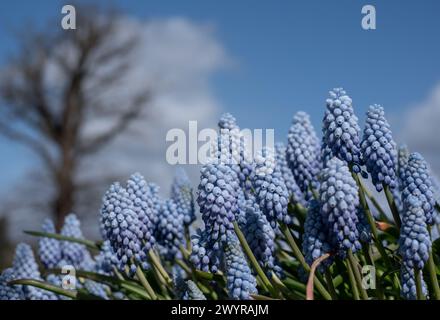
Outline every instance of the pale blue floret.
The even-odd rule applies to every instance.
[[[139,228],[143,235],[143,239],[142,239],[144,246],[147,251],[153,248],[155,241],[154,235],[155,227],[154,223],[157,213],[151,190],[149,186],[142,175],[138,173],[134,173],[127,182],[126,190],[129,198],[132,204],[132,208],[136,214],[139,222]]]
[[[403,202],[409,195],[413,195],[417,197],[421,203],[421,207],[424,213],[427,225],[432,225],[436,223],[438,218],[438,215],[435,209],[435,201],[434,190],[429,168],[428,165],[422,156],[418,153],[411,153],[408,160],[404,173],[404,177],[402,183],[403,190],[402,193]]]
[[[383,188],[383,185],[393,189],[397,186],[397,179],[396,175],[397,165],[397,146],[393,139],[389,124],[385,117],[384,109],[378,105],[372,105],[367,113],[367,117],[363,136],[363,140],[361,144],[363,159],[368,172],[369,172],[376,190],[380,192]]]
[[[23,291],[23,289],[21,285],[8,285],[9,282],[16,279],[17,277],[15,276],[13,268],[8,268],[4,270],[3,271],[0,276],[0,300],[23,300],[25,299],[25,295]]]
[[[17,245],[13,262],[13,273],[16,279],[31,279],[43,281],[32,250],[28,244],[21,243]],[[33,286],[24,285],[22,286],[25,297],[28,300],[58,300],[57,296],[53,293]]]
[[[197,200],[205,227],[205,232],[209,233],[209,237],[214,243],[215,249],[220,248],[233,231],[233,227],[232,222],[234,221],[239,209],[238,206],[237,196],[239,188],[238,178],[235,172],[229,166],[221,164],[207,164],[201,168],[201,179],[198,188],[198,195]]]
[[[275,143],[275,149],[276,165],[281,173],[284,181],[289,193],[290,197],[294,203],[299,203],[304,206],[306,203],[304,196],[294,178],[292,171],[289,167],[286,158],[286,148],[283,143]]]
[[[184,223],[188,227],[196,218],[195,213],[194,202],[191,183],[184,169],[182,168],[177,168],[171,189],[171,199],[175,202],[180,213],[183,217]]]
[[[292,221],[287,211],[287,207],[289,199],[289,193],[283,178],[281,172],[277,166],[273,150],[267,148],[255,158],[256,162],[255,174],[253,177],[253,184],[255,191],[255,196],[256,200],[259,205],[261,210],[265,215],[274,230],[277,228],[277,222],[282,222],[288,224]]]
[[[235,118],[230,113],[226,113],[221,116],[218,124],[220,131],[220,136],[218,140],[218,152],[217,156],[221,164],[228,164],[236,173],[238,177],[240,186],[244,190],[246,198],[249,198],[252,187],[252,176],[254,173],[255,164],[254,163],[244,136],[239,127]]]
[[[400,231],[400,237],[399,241],[400,247],[400,251],[403,261],[408,267],[413,268],[423,269],[424,266],[429,257],[429,253],[432,245],[426,222],[425,214],[422,207],[423,205],[419,198],[413,195],[409,195],[404,198],[403,206],[402,223]]]
[[[61,242],[56,239],[45,237],[41,237],[39,240],[39,256],[40,260],[44,267],[49,269],[57,267],[62,259]],[[55,227],[52,221],[48,218],[44,220],[42,227],[42,231],[46,233],[50,233],[55,234],[56,232]]]
[[[331,253],[332,249],[329,240],[329,231],[327,228],[328,225],[324,223],[323,217],[321,211],[321,206],[317,200],[310,200],[308,207],[308,211],[304,225],[304,231],[302,239],[302,249],[306,262],[310,267],[314,261],[326,253]],[[320,266],[321,271],[328,267],[331,260],[327,259]]]
[[[194,267],[199,270],[206,272],[216,273],[219,269],[223,260],[223,247],[215,246],[216,242],[211,239],[208,233],[204,230],[197,229],[195,234],[192,235],[191,239],[192,251],[190,256],[190,260]]]
[[[206,300],[206,298],[202,292],[192,280],[187,280],[186,282],[186,286],[187,288],[182,297],[182,300]]]
[[[335,248],[341,257],[345,257],[348,250],[352,250],[353,253],[361,249],[358,227],[357,226],[359,222],[357,212],[359,204],[358,189],[346,163],[335,157],[329,161],[323,171],[320,192],[321,211],[323,215],[323,220],[329,231],[329,237],[331,245]]]
[[[95,262],[96,262],[95,266],[96,272],[106,275],[111,275],[114,271],[114,267],[118,267],[119,263],[116,255],[113,249],[109,240],[105,240],[102,244],[99,252],[95,257]]]
[[[89,255],[89,253],[86,248],[85,245],[69,241],[61,241],[61,246],[62,256],[63,262],[67,264],[72,265],[76,268],[80,268],[83,262]],[[82,232],[80,228],[80,222],[75,214],[71,213],[65,217],[64,224],[61,230],[61,235],[74,238],[80,239],[84,239]]]
[[[360,145],[360,128],[358,123],[358,119],[354,112],[351,99],[342,88],[336,88],[329,92],[330,96],[326,101],[326,107],[327,107],[323,121],[323,149],[325,150],[324,159],[330,159],[336,157],[344,161],[353,168],[354,172],[360,172],[360,167],[362,164]]]
[[[246,260],[246,258],[236,237],[231,237],[225,246],[224,255],[225,253],[225,271],[227,282],[227,289],[230,298],[238,300],[246,300],[251,299],[251,294],[257,294],[258,292],[256,286],[256,280]]]
[[[246,201],[245,214],[246,222],[242,230],[249,245],[256,259],[267,273],[275,272],[275,275],[282,276],[282,269],[276,264],[275,249],[275,232],[268,222],[266,216],[261,211],[258,205],[251,200]]]
[[[104,239],[109,240],[113,249],[117,256],[119,263],[119,269],[124,272],[127,266],[133,274],[136,269],[135,263],[141,264],[143,268],[148,268],[146,261],[146,254],[143,248],[142,240],[145,239],[140,228],[140,224],[138,217],[133,209],[133,205],[126,190],[117,183],[114,183],[106,193],[103,199],[103,203],[101,209],[101,215],[100,219],[102,226],[101,228],[104,232]]]
[[[288,143],[286,151],[286,156],[287,162],[300,189],[305,195],[309,195],[310,188],[317,189],[318,187],[318,179],[317,177],[321,167],[320,156],[320,146],[318,138],[312,125],[308,114],[304,112],[300,111],[293,118],[292,125],[289,130],[288,137]]]
[[[183,216],[179,212],[176,205],[173,200],[169,199],[162,202],[161,210],[159,211],[157,231],[156,235],[159,252],[165,261],[173,261],[181,258],[180,246],[184,245],[184,227]]]
[[[401,268],[401,295],[404,299],[411,300],[416,300],[417,298],[416,281],[414,268],[409,267],[406,263],[402,263]],[[422,294],[426,297],[428,297],[428,291],[427,286],[424,280],[422,274],[421,278],[422,288]],[[418,271],[421,273],[423,271]]]

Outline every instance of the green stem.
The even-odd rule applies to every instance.
[[[352,267],[350,263],[347,258],[346,262],[349,278],[352,290],[354,300],[360,300],[359,293],[357,287],[356,282],[352,268]]]
[[[358,179],[359,187],[362,188],[363,191],[367,198],[368,198],[379,213],[381,220],[385,221],[389,221],[384,209],[381,206],[377,200],[372,194],[369,190],[364,184],[362,180],[363,179]]]
[[[136,274],[139,280],[148,293],[152,300],[157,300],[157,296],[146,278],[142,270],[138,265],[136,269]]]
[[[398,229],[399,231],[401,226],[401,221],[399,212],[394,200],[393,196],[388,186],[384,185],[384,190],[386,197],[388,203],[390,208],[396,225]]]
[[[433,255],[432,248],[431,249],[429,253],[428,265],[428,269],[432,286],[434,292],[434,296],[436,300],[440,300],[440,289],[438,280],[436,272],[436,268]],[[431,233],[431,227],[428,227],[429,233]]]
[[[416,288],[417,300],[425,300],[425,298],[423,294],[422,285],[422,272],[418,268],[414,268],[415,276]]]
[[[280,223],[281,230],[286,238],[287,241],[292,250],[294,255],[303,267],[309,274],[310,271],[310,267],[305,260],[305,259],[301,251],[295,241],[290,231],[287,226],[283,223]],[[326,300],[332,300],[332,298],[330,294],[325,288],[315,274],[315,278],[314,283],[315,284],[317,289]]]
[[[192,273],[191,268],[183,261],[179,259],[176,259],[176,263],[189,275]]]
[[[384,248],[382,243],[379,238],[378,233],[376,226],[375,221],[372,215],[367,202],[366,201],[364,190],[360,179],[357,174],[353,173],[353,176],[359,187],[359,194],[360,202],[363,208],[365,213],[373,235],[373,239],[379,252],[384,260],[385,263],[390,270],[392,265],[390,260]]]
[[[324,273],[324,275],[327,285],[328,290],[333,300],[337,300],[338,298],[333,282],[332,276],[329,269],[327,268]]]
[[[368,295],[362,284],[362,280],[358,266],[358,264],[353,254],[351,249],[349,250],[348,251],[348,259],[351,265],[355,279],[356,282],[361,296],[363,300],[368,300]]]
[[[190,236],[189,227],[187,226],[186,225],[184,229],[186,244],[186,250],[187,248],[188,252],[191,252],[192,251],[191,244],[191,240]]]
[[[173,283],[171,278],[170,277],[167,272],[162,265],[159,259],[155,253],[151,248],[148,252],[150,258],[154,266],[159,272],[163,277],[167,284],[167,285],[172,286]]]
[[[367,243],[362,242],[362,247],[363,251],[367,264],[372,266],[373,270],[377,270],[375,264],[375,263],[371,255],[370,247],[371,246]],[[377,272],[375,272],[376,290],[377,295],[380,300],[384,300],[385,298],[383,291],[383,290],[379,275]]]
[[[249,259],[252,265],[264,284],[268,289],[270,292],[276,296],[278,296],[278,293],[274,289],[270,281],[266,275],[256,259],[245,238],[236,221],[234,221],[233,224],[235,232],[245,253]]]

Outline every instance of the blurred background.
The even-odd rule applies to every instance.
[[[25,237],[23,230],[38,229],[44,217],[51,216],[59,227],[67,213],[74,212],[81,216],[85,237],[98,238],[98,214],[102,194],[113,180],[125,181],[131,173],[138,171],[161,187],[162,194],[167,195],[174,170],[165,160],[166,132],[173,127],[187,131],[189,120],[197,120],[199,128],[214,127],[220,114],[227,111],[235,115],[242,128],[274,128],[277,140],[284,141],[293,114],[299,110],[308,111],[319,134],[328,90],[342,85],[351,96],[362,126],[368,105],[378,103],[384,106],[396,140],[423,154],[436,173],[440,173],[440,141],[438,137],[440,118],[440,1],[369,1],[377,10],[377,29],[368,31],[361,29],[363,1],[344,0],[324,1],[252,1],[160,0],[138,1],[80,1],[76,2],[16,0],[0,2],[0,269],[9,263],[12,246]],[[61,9],[67,3],[76,7],[76,30],[63,30]],[[186,165],[186,169],[196,185],[198,177],[198,167]]]

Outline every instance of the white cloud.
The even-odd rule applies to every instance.
[[[425,100],[410,107],[404,118],[401,137],[413,152],[420,152],[430,164],[437,175],[440,173],[440,139],[439,135],[440,131],[440,82],[431,91]]]

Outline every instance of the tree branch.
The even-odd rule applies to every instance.
[[[106,144],[108,143],[127,128],[133,119],[135,119],[140,113],[145,104],[149,99],[150,96],[147,92],[146,94],[142,94],[135,98],[130,108],[119,116],[116,123],[109,129],[105,132],[93,138],[88,140],[86,144],[85,144],[79,148],[79,154],[89,154],[94,153]]]

